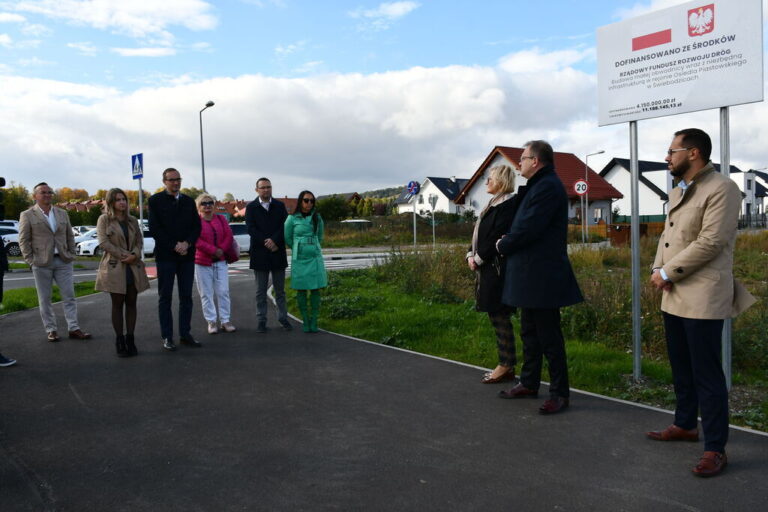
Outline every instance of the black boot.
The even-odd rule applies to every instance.
[[[121,335],[116,335],[116,349],[118,357],[128,357],[129,355],[126,345],[126,341],[125,336]]]
[[[126,344],[126,349],[129,356],[134,356],[138,355],[137,347],[134,342],[134,334],[127,334],[125,338]]]

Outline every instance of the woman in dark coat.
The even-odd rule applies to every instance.
[[[517,207],[518,200],[513,194],[515,186],[515,174],[511,167],[503,164],[490,169],[486,182],[487,192],[493,196],[486,208],[481,211],[475,226],[471,248],[466,257],[469,267],[476,272],[476,310],[482,312],[486,312],[496,332],[499,362],[494,370],[485,374],[481,382],[490,384],[515,379],[516,356],[514,335],[510,318],[514,312],[514,308],[503,304],[501,300],[504,282],[505,265],[496,248],[496,243],[507,231],[512,223]]]

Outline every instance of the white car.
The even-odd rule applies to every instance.
[[[240,252],[243,253],[249,252],[250,246],[250,236],[248,233],[248,229],[246,223],[230,223],[229,225],[233,233],[234,237],[240,248]]]
[[[97,228],[92,228],[79,236],[75,236],[74,240],[76,244],[84,241],[93,240],[97,239]]]
[[[99,245],[98,239],[89,239],[76,244],[77,250],[77,254],[81,256],[100,256],[103,252]],[[143,247],[145,256],[152,256],[154,252],[155,242],[146,228],[143,233],[144,237],[144,243]]]
[[[21,256],[21,252],[19,244],[19,236],[18,229],[5,226],[0,226],[0,235],[3,239],[5,246],[7,256],[17,257]]]
[[[95,229],[96,226],[73,226],[72,228],[74,236],[76,237],[80,236],[84,234],[90,230]]]

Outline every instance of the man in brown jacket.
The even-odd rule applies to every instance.
[[[715,170],[710,160],[712,144],[709,136],[701,130],[693,128],[676,132],[665,158],[676,185],[670,195],[669,208],[664,231],[661,236],[652,270],[651,283],[663,292],[661,308],[663,313],[667,344],[677,402],[674,423],[662,431],[647,432],[647,437],[660,441],[698,441],[697,415],[700,409],[705,443],[704,454],[693,469],[694,475],[706,477],[718,475],[727,464],[725,448],[728,437],[728,392],[721,362],[721,341],[724,319],[736,316],[755,301],[733,277],[733,254],[742,194],[735,183]]]
[[[19,243],[23,258],[31,266],[38,295],[40,313],[49,342],[58,342],[57,324],[51,301],[52,287],[54,281],[59,286],[70,339],[88,339],[92,336],[79,328],[73,280],[73,261],[75,257],[75,247],[74,236],[68,215],[65,211],[52,205],[53,191],[46,183],[39,183],[33,190],[35,205],[21,213],[19,227]]]

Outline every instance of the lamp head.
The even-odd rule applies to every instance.
[[[206,104],[205,107],[208,108],[214,106],[215,104],[214,102],[209,100]]]

